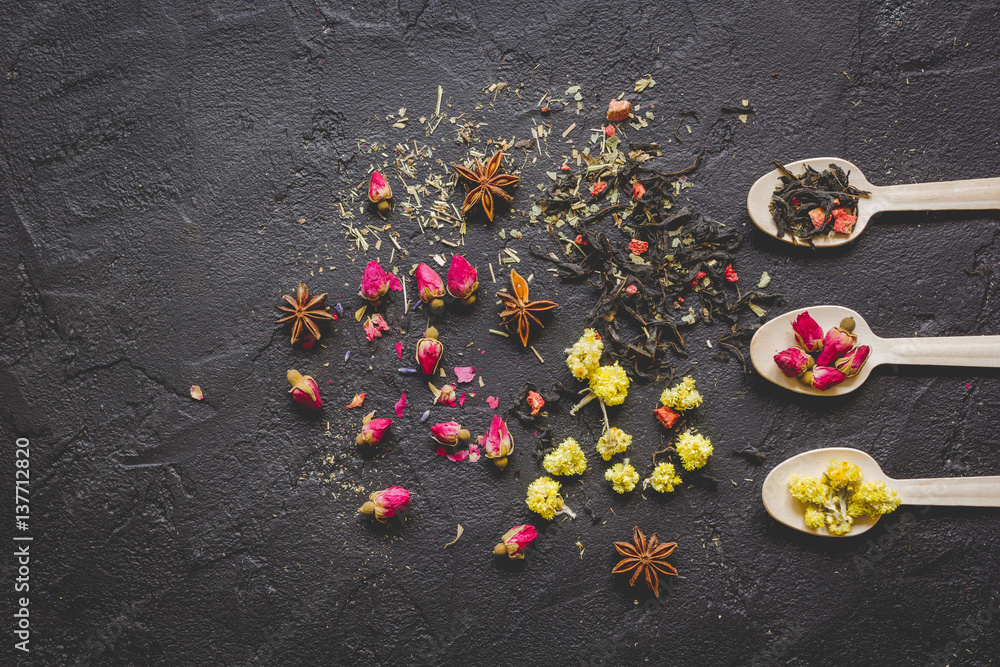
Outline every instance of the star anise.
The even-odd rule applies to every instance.
[[[312,337],[318,340],[321,336],[316,321],[321,320],[331,321],[337,319],[335,315],[326,311],[323,304],[328,293],[312,296],[304,282],[300,281],[295,298],[284,294],[282,298],[292,307],[278,306],[278,309],[292,314],[283,317],[276,322],[281,323],[293,321],[291,334],[291,344],[293,345],[300,339],[305,328]]]
[[[665,560],[677,547],[676,543],[659,543],[658,533],[653,533],[648,541],[640,529],[636,526],[634,530],[632,543],[624,542],[614,542],[615,549],[624,557],[613,569],[613,573],[625,573],[635,570],[629,582],[632,587],[643,573],[647,586],[653,591],[655,596],[659,598],[659,588],[658,573],[678,576],[678,571]]]
[[[493,222],[494,212],[494,196],[504,199],[508,203],[512,203],[513,197],[503,189],[519,182],[519,177],[509,174],[498,173],[504,155],[503,151],[498,151],[483,165],[476,157],[474,169],[470,169],[458,164],[451,165],[459,175],[467,181],[471,186],[466,195],[461,212],[466,213],[479,202],[488,219]]]
[[[498,292],[497,296],[501,298],[505,309],[499,313],[504,325],[512,324],[516,319],[518,332],[523,346],[527,347],[530,328],[530,324],[532,320],[540,326],[545,327],[533,313],[550,310],[558,306],[556,302],[546,300],[536,301],[529,301],[529,290],[527,281],[512,269],[511,274],[511,281],[513,288],[514,296],[504,291]]]

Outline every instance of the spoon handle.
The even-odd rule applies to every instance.
[[[888,485],[897,490],[903,504],[918,505],[1000,507],[1000,475],[979,477],[937,478],[897,480],[889,480]]]
[[[889,211],[960,210],[973,210],[1000,209],[1000,178],[984,178],[956,181],[895,185],[878,188],[879,209]]]
[[[928,365],[1000,368],[1000,336],[988,336],[921,337],[882,339],[879,343],[879,363],[910,365]]]

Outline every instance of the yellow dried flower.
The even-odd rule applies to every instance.
[[[676,473],[675,466],[670,463],[662,462],[655,467],[651,476],[646,481],[643,485],[651,484],[656,491],[662,493],[673,492],[676,487],[683,481]]]
[[[792,474],[788,480],[788,485],[789,491],[793,497],[803,502],[823,505],[829,500],[831,489],[822,479],[810,475]]]
[[[832,534],[840,536],[848,534],[852,529],[853,523],[849,518],[845,520],[838,520],[830,515],[826,515],[827,525],[827,530]]]
[[[611,482],[613,490],[620,494],[632,491],[639,480],[639,476],[634,467],[626,461],[622,463],[617,463],[605,472],[605,479]]]
[[[584,454],[578,442],[572,438],[567,438],[554,450],[545,456],[542,463],[544,469],[553,475],[575,475],[582,474],[587,469],[587,462]]]
[[[689,429],[679,436],[676,442],[675,447],[680,456],[683,467],[687,470],[694,470],[705,465],[713,452],[713,446],[708,438]]]
[[[603,351],[603,342],[595,331],[590,328],[585,328],[582,337],[570,348],[564,351],[568,354],[567,365],[576,379],[587,380],[600,364],[600,358]]]
[[[624,370],[616,361],[612,366],[600,366],[590,377],[590,388],[599,399],[607,406],[615,406],[624,402],[628,392],[629,380]]]
[[[818,509],[810,507],[805,512],[804,518],[806,526],[813,529],[817,529],[824,526],[826,522],[824,513]]]
[[[849,487],[855,487],[862,482],[863,478],[861,470],[858,466],[847,461],[839,461],[834,459],[830,461],[825,474],[829,485],[832,489],[836,490]]]
[[[605,461],[610,460],[614,454],[625,452],[632,442],[632,436],[626,433],[621,429],[617,427],[612,427],[603,434],[596,444],[596,449]]]
[[[897,509],[901,501],[895,489],[888,489],[883,481],[873,481],[871,482],[862,482],[850,497],[847,507],[848,514],[853,517],[866,516],[875,519],[884,514],[889,513]]]
[[[660,400],[663,405],[680,412],[697,407],[703,402],[703,397],[695,388],[695,379],[691,376],[686,376],[678,386],[671,388],[665,388],[661,394]]]
[[[539,514],[545,519],[550,520],[560,511],[564,508],[563,501],[559,493],[561,485],[551,478],[546,476],[535,480],[528,486],[526,502],[529,509]]]

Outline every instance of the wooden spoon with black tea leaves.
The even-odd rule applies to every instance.
[[[857,220],[850,234],[832,233],[814,236],[810,240],[816,247],[833,247],[851,242],[864,231],[872,217],[884,211],[983,210],[1000,209],[1000,178],[987,178],[941,182],[878,186],[871,184],[857,166],[841,158],[823,157],[798,161],[785,165],[786,169],[796,175],[802,173],[807,165],[820,172],[835,164],[849,175],[849,185],[871,193],[858,201]],[[768,235],[794,245],[806,245],[810,242],[797,238],[790,232],[780,237],[769,206],[781,175],[778,170],[773,170],[758,179],[750,189],[747,199],[748,212],[756,226]]]
[[[762,487],[762,498],[766,509],[776,520],[792,528],[811,534],[836,537],[823,528],[813,529],[806,526],[804,518],[805,505],[790,494],[787,480],[793,474],[811,475],[819,478],[832,460],[845,460],[860,467],[865,481],[881,481],[897,492],[903,505],[1000,507],[1000,476],[909,479],[892,479],[883,472],[877,462],[868,454],[857,449],[836,447],[812,450],[787,459],[775,467],[764,480]],[[854,518],[852,530],[845,537],[856,536],[872,528],[879,520],[863,516]]]
[[[881,338],[875,335],[863,317],[851,309],[830,305],[822,305],[790,311],[767,322],[754,334],[750,346],[750,354],[753,365],[761,376],[778,385],[799,393],[821,396],[835,396],[850,393],[862,385],[875,367],[884,364],[1000,368],[1000,336],[993,335],[973,336],[895,338]],[[846,318],[853,318],[857,344],[871,346],[870,356],[857,374],[824,390],[819,390],[795,377],[786,377],[773,359],[778,352],[797,346],[792,324],[800,314],[806,312],[816,321],[824,332],[839,325]]]

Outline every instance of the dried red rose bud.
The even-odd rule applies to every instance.
[[[513,448],[513,442],[505,421],[501,417],[494,415],[488,434],[479,439],[485,450],[486,456],[492,459],[498,469],[503,470],[508,462],[508,457]]]
[[[375,304],[390,290],[397,291],[402,290],[402,285],[398,277],[391,273],[387,273],[376,260],[371,260],[364,269],[361,281],[360,295]]]
[[[640,199],[645,196],[646,192],[645,186],[638,182],[633,185],[632,192],[632,197],[635,199]]]
[[[286,374],[288,381],[292,387],[289,391],[296,402],[307,406],[313,409],[317,409],[321,408],[323,404],[317,384],[311,376],[304,376],[298,371],[293,369],[289,369]]]
[[[477,270],[461,255],[454,255],[447,274],[448,290],[449,294],[466,306],[472,305],[476,301],[475,293],[479,286]]]
[[[862,345],[854,348],[845,355],[836,361],[835,368],[844,373],[846,377],[851,377],[858,374],[870,355],[871,347],[866,345]]]
[[[808,352],[813,353],[820,351],[823,347],[823,333],[822,329],[816,321],[806,311],[798,315],[792,326],[797,344]]]
[[[590,192],[593,198],[603,193],[607,189],[608,185],[607,183],[598,181],[591,185]]]
[[[814,366],[815,363],[812,357],[806,354],[798,347],[792,347],[774,355],[774,360],[782,373],[788,377],[798,377]]]
[[[368,515],[373,515],[379,521],[383,523],[398,512],[410,507],[410,492],[404,488],[397,485],[383,490],[372,493],[369,500],[365,502],[358,512]]]
[[[803,376],[811,375],[811,385],[815,388],[822,391],[842,382],[846,377],[844,373],[835,368],[823,366],[817,366]]]
[[[653,411],[657,419],[665,428],[670,429],[676,424],[680,417],[680,414],[667,406],[663,406]]]
[[[494,549],[494,554],[498,556],[506,556],[512,559],[524,559],[524,552],[533,541],[539,536],[534,526],[526,524],[517,526],[513,528],[502,536],[501,541]]]
[[[816,360],[817,366],[830,366],[839,358],[843,356],[856,345],[857,341],[856,335],[839,327],[832,327],[825,335],[823,341],[823,348]]]
[[[526,400],[531,409],[530,414],[533,416],[537,416],[545,404],[545,400],[539,393],[529,390]]]
[[[734,269],[733,270],[732,264],[728,264],[725,268],[724,277],[726,281],[730,282],[734,282],[738,281],[738,275]]]
[[[421,301],[428,304],[432,313],[435,314],[440,313],[444,307],[443,297],[445,292],[445,288],[442,280],[439,274],[432,268],[426,264],[420,263],[416,268],[414,273],[417,285],[418,296]]]
[[[470,432],[462,427],[459,423],[453,421],[451,422],[439,423],[435,424],[430,427],[431,434],[434,440],[441,444],[451,446],[457,445],[460,441],[469,439],[471,436]]]
[[[606,138],[611,138],[615,136],[616,130],[615,126],[609,124],[604,127],[604,134]]]
[[[389,201],[392,197],[391,187],[383,174],[377,170],[372,172],[371,177],[368,194],[369,201],[376,205],[380,213],[385,213],[390,209],[390,205]]]
[[[614,99],[610,101],[606,117],[608,121],[615,122],[619,122],[628,118],[631,108],[631,103],[627,100],[620,100]]]
[[[377,444],[382,438],[385,432],[392,424],[392,420],[388,418],[373,418],[364,424],[361,432],[356,438],[356,444],[360,446]]]
[[[426,375],[431,375],[435,373],[443,355],[444,346],[438,339],[438,332],[435,327],[428,327],[423,337],[417,343],[415,357],[422,371]]]

